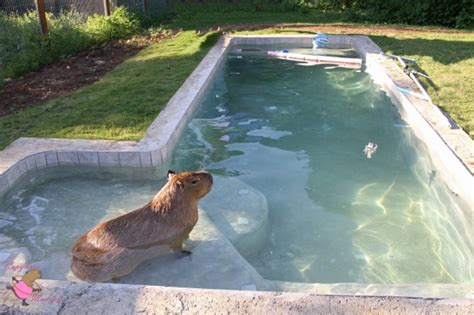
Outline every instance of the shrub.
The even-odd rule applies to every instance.
[[[0,85],[4,78],[10,77],[14,78],[28,72],[36,70],[52,62],[93,46],[113,39],[127,37],[140,31],[140,24],[135,15],[129,12],[124,7],[118,7],[110,17],[95,15],[88,18],[75,11],[63,12],[56,16],[52,14],[47,14],[49,34],[47,38],[42,35],[39,24],[37,13],[33,11],[22,15],[0,13]]]
[[[15,77],[27,72],[38,68],[46,61],[47,57],[46,48],[47,44],[43,37],[39,28],[37,16],[33,11],[22,16],[0,14],[0,63],[2,66],[2,77]]]
[[[88,18],[85,28],[86,32],[90,34],[97,42],[104,42],[113,39],[122,38],[127,37],[138,32],[140,29],[140,23],[137,16],[129,11],[124,7],[119,7],[108,17],[96,14]]]

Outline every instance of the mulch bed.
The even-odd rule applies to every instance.
[[[91,84],[99,79],[118,65],[135,54],[143,48],[153,43],[161,41],[167,35],[162,35],[151,37],[138,37],[126,40],[119,40],[88,50],[47,66],[38,71],[30,73],[14,80],[7,80],[0,88],[0,117],[15,112],[21,111],[25,108],[39,104]]]

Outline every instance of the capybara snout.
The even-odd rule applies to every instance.
[[[168,171],[168,180],[175,182],[177,186],[184,190],[192,192],[196,198],[201,198],[205,196],[210,191],[212,187],[213,181],[212,175],[208,172],[204,171],[192,172],[185,172],[177,174],[173,171]]]

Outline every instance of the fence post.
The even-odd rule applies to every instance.
[[[48,31],[48,29],[45,11],[45,4],[44,0],[36,0],[36,6],[39,18],[39,20],[42,32],[45,35],[47,35]]]
[[[111,13],[110,8],[110,4],[109,0],[103,0],[104,12],[105,16],[110,16]]]

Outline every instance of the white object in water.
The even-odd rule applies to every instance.
[[[376,152],[378,145],[371,142],[369,142],[365,147],[363,151],[367,158],[369,159],[373,156],[372,155]]]

